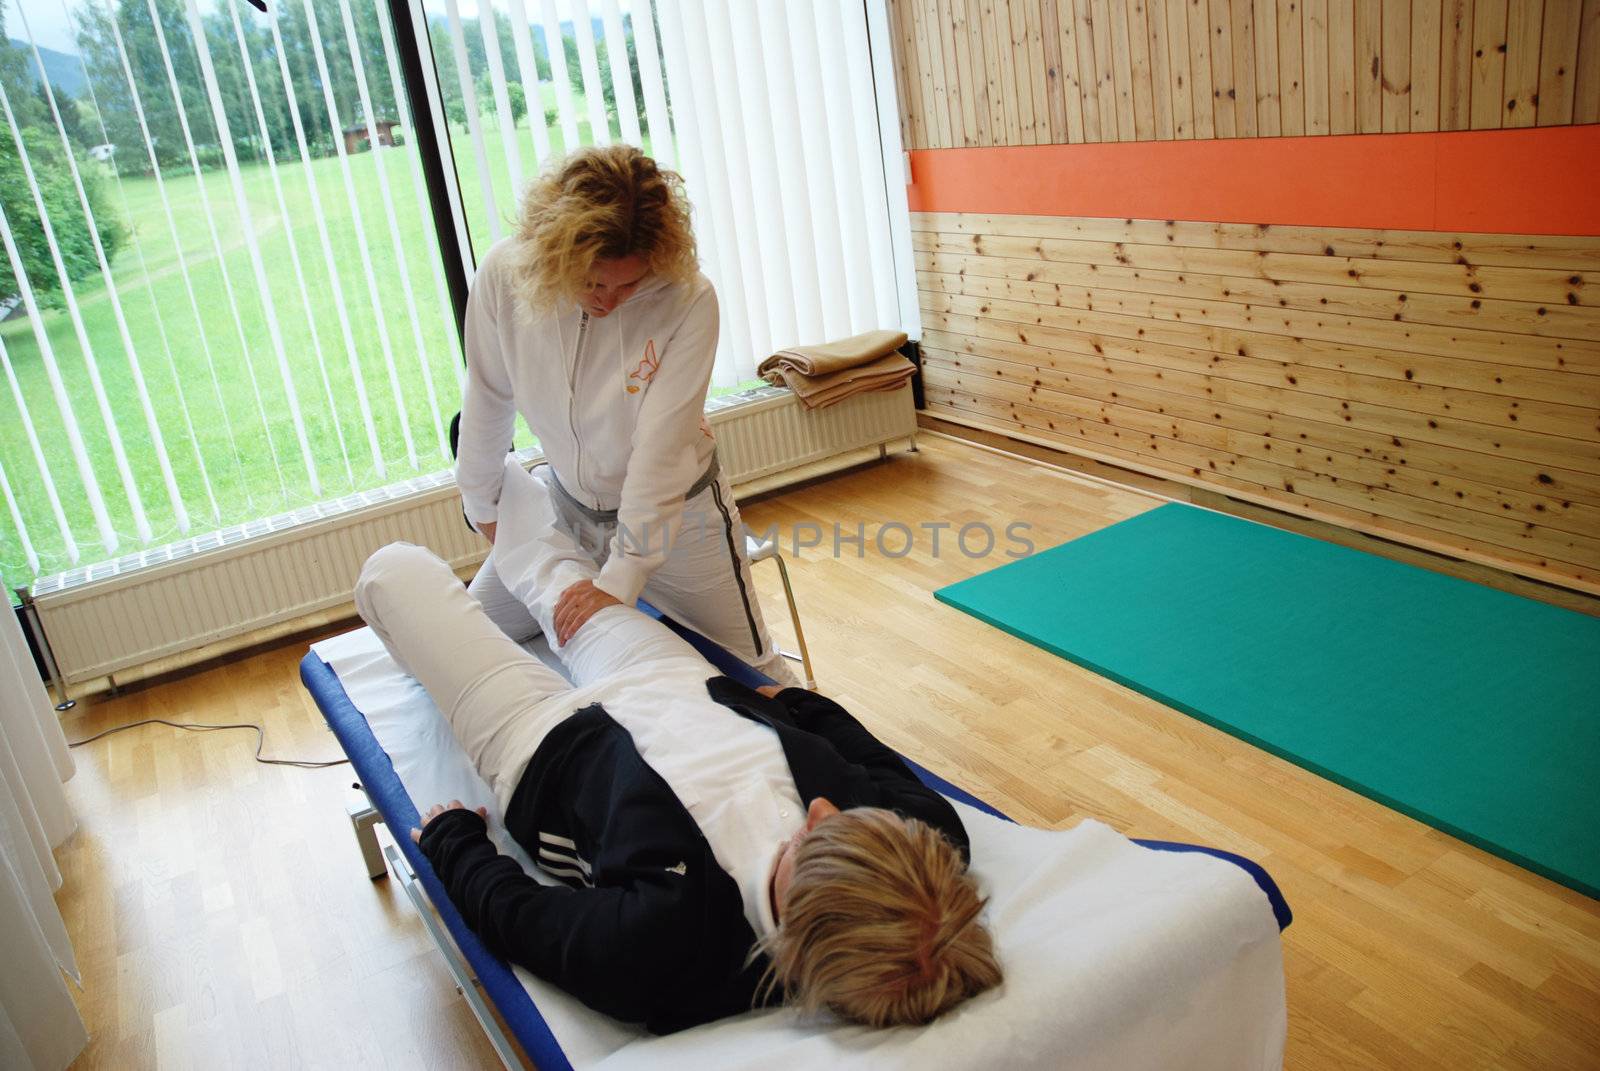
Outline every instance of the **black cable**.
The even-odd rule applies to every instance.
[[[83,740],[68,743],[68,747],[75,748],[92,742],[110,734],[150,724],[161,724],[180,729],[196,731],[209,731],[229,729],[253,729],[259,738],[253,760],[263,764],[288,766],[306,769],[324,768],[349,763],[349,758],[318,762],[300,760],[263,758],[261,754],[265,740],[264,729],[260,725],[252,723],[237,724],[175,723],[158,717],[108,729]]]

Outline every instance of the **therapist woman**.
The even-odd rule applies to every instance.
[[[524,193],[516,234],[497,242],[483,258],[470,292],[466,323],[466,374],[456,473],[467,518],[493,543],[496,533],[503,461],[519,411],[541,444],[563,520],[600,567],[597,579],[576,583],[561,595],[553,619],[561,645],[601,608],[645,599],[782,683],[796,680],[770,641],[752,586],[738,509],[717,463],[714,439],[703,415],[718,337],[718,302],[710,281],[700,273],[682,179],[630,145],[582,148],[550,166]],[[518,642],[538,634],[538,623],[499,581],[494,549],[468,588],[495,623]]]

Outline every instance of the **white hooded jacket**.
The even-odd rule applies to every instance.
[[[522,413],[563,488],[591,509],[618,511],[618,530],[595,586],[632,605],[680,532],[685,494],[710,465],[716,445],[703,413],[718,337],[718,303],[711,283],[702,274],[683,284],[650,278],[606,317],[593,317],[575,306],[558,314],[535,314],[514,292],[515,238],[496,243],[481,261],[469,298],[466,321],[466,372],[456,474],[467,518],[475,525],[497,521],[505,452],[512,441],[515,413]]]

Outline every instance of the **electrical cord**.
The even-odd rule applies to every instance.
[[[151,718],[105,730],[85,739],[68,743],[69,748],[77,748],[111,734],[151,724],[161,724],[180,729],[195,731],[210,731],[232,729],[251,729],[257,733],[258,741],[253,759],[259,763],[309,769],[325,768],[349,763],[349,758],[327,761],[314,761],[266,758],[261,755],[265,742],[265,734],[262,726],[252,723],[229,724],[193,723],[178,723],[158,718]]]

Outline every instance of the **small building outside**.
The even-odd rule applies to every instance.
[[[344,128],[342,132],[347,154],[361,151],[361,142],[371,143],[367,124],[360,123]],[[394,130],[398,122],[388,119],[379,119],[373,125],[377,131],[376,143],[383,146],[391,147],[395,146]]]

